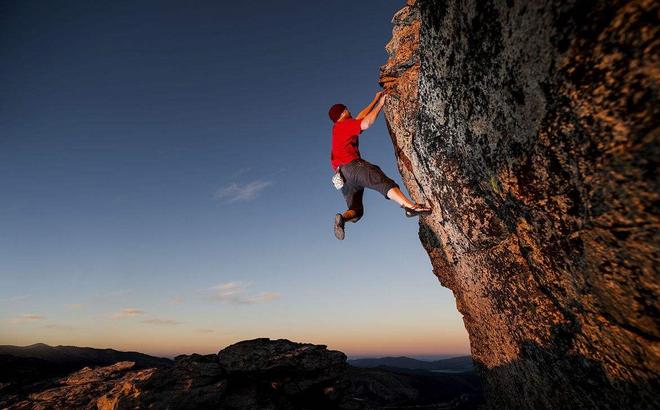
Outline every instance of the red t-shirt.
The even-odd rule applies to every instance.
[[[358,137],[361,132],[361,120],[350,118],[334,124],[332,130],[332,140],[331,163],[333,170],[336,170],[339,165],[347,164],[353,160],[360,158]]]

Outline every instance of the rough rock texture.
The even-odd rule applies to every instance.
[[[399,373],[380,369],[359,369],[348,366],[343,352],[326,350],[326,346],[291,342],[285,339],[273,340],[262,338],[237,343],[222,350],[216,355],[183,355],[176,358],[173,366],[137,370],[134,362],[122,362],[109,366],[84,369],[46,385],[25,386],[33,392],[4,395],[0,392],[0,409],[128,409],[143,408],[203,409],[207,408],[238,409],[359,409],[420,405],[428,405],[432,408],[461,409],[472,408],[481,401],[479,382],[471,375],[436,375],[432,373],[416,374],[412,371]]]
[[[659,230],[658,145],[660,110],[658,95],[660,71],[658,20],[660,3],[651,0],[613,1],[566,0],[524,1],[467,0],[463,1],[411,0],[394,17],[393,37],[386,47],[390,59],[381,69],[380,82],[389,93],[385,113],[402,177],[413,198],[430,203],[435,211],[420,221],[420,238],[440,282],[453,291],[470,337],[472,352],[483,377],[486,397],[493,408],[660,408],[660,319],[658,301]]]
[[[218,353],[218,363],[229,372],[274,371],[288,371],[292,369],[305,372],[322,372],[328,369],[342,370],[346,365],[347,356],[343,353],[338,351],[328,351],[324,345],[319,345],[300,343],[293,343],[285,339],[271,341],[265,338],[243,341],[229,346]],[[255,344],[259,344],[261,348],[255,349]]]
[[[120,362],[113,365],[94,369],[90,368],[85,368],[59,380],[56,386],[37,393],[32,394],[26,399],[6,408],[21,409],[68,409],[72,408],[81,409],[114,409],[117,402],[117,397],[129,397],[134,398],[140,395],[134,385],[148,379],[154,373],[155,369],[128,372],[134,368],[135,362]],[[4,408],[9,403],[3,403],[0,399],[0,405]]]

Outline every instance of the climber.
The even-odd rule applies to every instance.
[[[371,103],[366,107],[354,119],[345,105],[341,104],[334,104],[329,111],[329,117],[333,121],[332,136],[331,165],[336,174],[332,181],[340,180],[335,186],[341,186],[341,191],[347,204],[348,208],[345,212],[335,214],[334,233],[338,240],[343,240],[345,235],[344,228],[346,220],[355,223],[363,216],[364,210],[362,200],[365,187],[378,191],[387,199],[391,199],[398,203],[405,211],[406,216],[410,217],[420,214],[428,214],[432,209],[425,205],[415,203],[408,199],[401,191],[398,184],[384,174],[380,168],[361,158],[359,151],[359,134],[370,127],[375,121],[385,102],[386,96],[383,92],[378,92]]]

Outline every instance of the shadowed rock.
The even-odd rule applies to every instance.
[[[411,0],[394,17],[393,37],[386,47],[390,59],[381,69],[381,84],[390,93],[385,114],[403,180],[414,199],[431,204],[434,213],[420,219],[419,236],[440,282],[453,291],[470,338],[472,354],[482,374],[488,401],[497,408],[660,408],[660,309],[658,302],[660,253],[658,176],[660,109],[658,102],[660,71],[659,3],[647,0],[619,1],[577,1]]]
[[[346,365],[346,357],[343,352],[327,350],[325,345],[318,345],[292,342],[285,339],[272,340],[265,338],[243,341],[229,346],[218,353],[218,364],[229,373],[259,371],[284,371],[293,369],[306,372],[323,371],[330,369],[341,371]]]

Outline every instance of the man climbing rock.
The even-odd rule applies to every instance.
[[[346,201],[348,208],[345,212],[336,214],[334,225],[334,231],[336,238],[343,241],[345,234],[344,229],[346,221],[356,222],[362,217],[364,210],[362,200],[365,187],[378,191],[387,199],[395,200],[405,211],[406,216],[410,217],[420,214],[430,213],[431,209],[425,205],[417,204],[408,199],[401,191],[398,184],[384,174],[380,168],[361,158],[359,150],[359,134],[373,125],[384,104],[386,96],[383,92],[378,92],[370,104],[366,107],[354,119],[345,105],[341,104],[334,104],[329,111],[329,117],[333,121],[332,138],[331,165],[334,171],[340,175],[343,182],[341,191]]]

